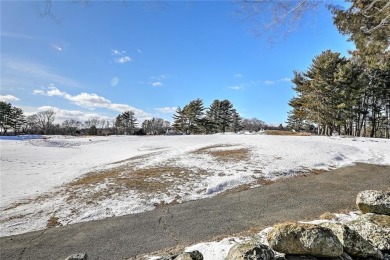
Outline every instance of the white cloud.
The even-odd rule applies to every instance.
[[[238,73],[237,73],[233,75],[235,78],[241,78],[244,76],[242,74]]]
[[[268,80],[264,81],[264,84],[267,85],[271,85],[275,84],[275,82],[270,80]]]
[[[45,91],[44,90],[40,90],[36,89],[34,91],[33,89],[33,94],[45,95]]]
[[[157,76],[152,76],[151,78],[152,80],[161,81],[168,79],[170,76],[167,74],[161,74]]]
[[[287,77],[283,77],[285,78],[281,78],[280,81],[284,81],[287,82],[291,81],[291,79]]]
[[[154,109],[162,113],[172,114],[176,112],[177,108],[178,107],[164,107],[160,108],[156,108]]]
[[[62,92],[56,88],[53,89],[51,86],[50,89],[45,95],[50,96],[64,96],[64,97],[68,95],[64,92]],[[41,94],[42,92],[34,90],[33,93],[36,94]],[[43,92],[44,94],[44,91]]]
[[[112,51],[112,55],[119,56],[124,55],[127,53],[125,51],[121,51],[114,49]]]
[[[164,84],[158,81],[159,82],[153,82],[150,84],[154,87],[160,87],[164,85]]]
[[[123,64],[132,61],[131,57],[127,55],[126,51],[122,51],[115,49],[114,48],[111,52],[112,55],[116,57],[114,60],[117,63]]]
[[[12,95],[0,95],[0,101],[8,102],[9,101],[19,101],[20,99]]]
[[[111,101],[94,93],[91,93],[91,94],[83,92],[84,93],[79,94],[75,96],[72,96],[66,93],[62,95],[65,98],[71,101],[75,104],[82,107],[89,108],[93,108],[100,107],[104,108],[105,107],[109,108],[111,104]]]
[[[63,48],[57,44],[53,43],[52,44],[51,42],[50,47],[55,50],[60,52],[63,51]]]
[[[235,90],[239,91],[237,90],[242,90],[243,88],[243,86],[241,85],[235,85],[237,86],[232,86],[228,88],[230,89]]]
[[[142,50],[138,49],[137,48],[137,52],[141,54],[142,52]]]
[[[1,37],[13,38],[26,39],[33,40],[38,38],[34,37],[28,35],[15,33],[7,32],[1,32]]]
[[[34,90],[33,93],[35,94],[49,96],[60,96],[78,106],[92,110],[96,108],[105,108],[113,111],[122,112],[129,110],[133,111],[137,117],[141,117],[143,118],[150,117],[150,115],[142,110],[125,104],[120,104],[112,103],[111,100],[105,98],[94,93],[86,93],[84,92],[74,96],[60,90],[52,86],[47,91],[41,90]]]
[[[116,59],[115,60],[116,63],[120,63],[123,64],[131,61],[132,59],[128,56],[124,56]]]

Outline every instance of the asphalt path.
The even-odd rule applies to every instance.
[[[254,227],[264,227],[283,221],[315,218],[327,211],[336,212],[342,209],[355,209],[355,197],[359,191],[370,189],[390,189],[390,166],[381,166],[362,164],[356,166],[343,168],[320,174],[286,179],[278,181],[272,184],[239,192],[228,193],[211,198],[169,206],[142,213],[93,221],[18,235],[0,238],[0,259],[64,259],[68,256],[75,253],[84,252],[88,253],[88,259],[125,259],[142,254],[180,245],[206,241],[214,237],[238,233]]]

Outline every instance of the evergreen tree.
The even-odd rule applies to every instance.
[[[6,135],[9,128],[11,128],[14,122],[13,118],[12,117],[12,105],[3,101],[0,101],[0,128],[3,135]]]
[[[173,117],[174,119],[173,127],[177,130],[182,132],[186,134],[198,134],[203,132],[204,126],[202,125],[204,122],[204,109],[203,102],[201,99],[197,99],[191,101],[181,109],[178,107],[177,111]]]
[[[128,135],[133,134],[134,134],[136,128],[137,122],[137,120],[133,111],[126,111],[116,117],[115,126],[121,130],[122,130],[121,133],[124,133]]]
[[[208,122],[208,129],[210,133],[217,133],[219,130],[220,117],[221,109],[221,101],[217,100],[214,100],[210,106],[206,113],[206,117]]]
[[[352,4],[348,9],[344,10],[332,5],[331,10],[333,14],[334,23],[340,32],[348,36],[350,41],[354,42],[357,48],[359,54],[368,64],[376,66],[378,65],[378,61],[383,60],[383,56],[387,51],[387,59],[389,58],[388,53],[390,42],[390,31],[389,27],[390,21],[390,5],[388,1],[374,0],[346,0]]]
[[[173,116],[174,121],[173,122],[173,128],[177,131],[184,133],[187,133],[187,130],[186,125],[187,127],[186,119],[184,113],[184,111],[179,107],[178,107],[175,114]]]
[[[20,131],[22,127],[26,122],[26,118],[23,113],[23,111],[21,108],[13,107],[12,106],[11,113],[12,122],[11,126],[13,129],[16,136]]]
[[[202,125],[204,114],[204,110],[203,101],[200,99],[195,99],[197,100],[193,100],[183,108],[183,111],[186,119],[188,132],[190,134],[198,134],[202,132]]]
[[[239,114],[236,110],[237,109],[232,109],[232,116],[231,114],[232,121],[231,126],[231,130],[236,133],[243,129],[242,123],[242,119]]]
[[[229,127],[232,122],[233,104],[228,100],[224,100],[220,102],[220,109],[218,121],[219,128],[222,133],[225,133],[226,129]]]

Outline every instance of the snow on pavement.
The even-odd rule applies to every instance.
[[[305,136],[284,136],[222,134],[202,136],[140,136],[81,137],[51,136],[40,139],[12,140],[0,140],[1,151],[0,200],[1,198],[0,236],[12,235],[46,228],[50,218],[55,224],[62,225],[151,210],[161,203],[179,202],[206,198],[243,184],[259,187],[259,180],[266,179],[272,180],[283,177],[287,177],[314,169],[332,169],[351,165],[357,162],[390,165],[390,140],[382,139]],[[99,171],[110,176],[81,186],[68,185],[88,173]],[[154,191],[147,186],[136,188],[133,183],[150,184],[157,185]],[[142,179],[132,180],[132,174]],[[154,176],[149,170],[154,169]],[[111,173],[103,171],[112,169]]]

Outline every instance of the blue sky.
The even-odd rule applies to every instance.
[[[288,101],[294,96],[291,80],[294,70],[306,70],[314,56],[327,49],[340,52],[345,55],[354,46],[334,28],[330,13],[324,9],[313,18],[304,20],[301,29],[271,45],[267,38],[258,38],[250,31],[250,24],[237,19],[234,14],[234,2],[227,1],[163,2],[159,5],[147,4],[139,2],[90,2],[86,6],[70,1],[53,2],[52,11],[62,22],[58,23],[48,17],[39,17],[32,1],[1,1],[1,95],[3,99],[22,109],[28,114],[51,108],[57,112],[57,122],[72,118],[84,121],[91,117],[113,118],[125,110],[133,110],[140,121],[150,117],[159,117],[172,121],[172,114],[178,105],[182,107],[192,99],[202,98],[206,107],[215,99],[229,99],[244,118],[256,117],[268,123],[275,124],[285,123],[289,109]]]

